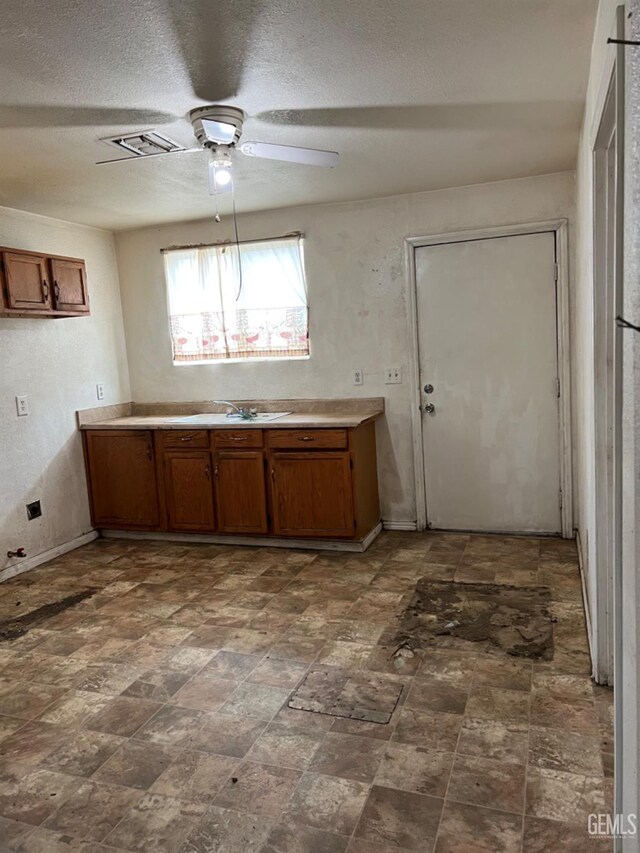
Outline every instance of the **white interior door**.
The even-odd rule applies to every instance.
[[[555,238],[551,231],[418,247],[415,252],[421,388],[432,384],[433,392],[421,394],[424,409],[430,403],[435,411],[422,414],[428,525],[433,528],[481,531],[558,533],[561,529]]]

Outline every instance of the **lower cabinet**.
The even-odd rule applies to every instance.
[[[165,450],[163,454],[167,517],[169,529],[177,531],[193,531],[212,532],[215,528],[215,519],[211,469],[211,458],[208,450]]]
[[[144,430],[98,430],[85,433],[85,444],[89,475],[89,481],[93,522],[98,527],[145,529],[157,529],[160,524],[160,505],[154,451],[153,432]]]
[[[323,536],[346,537],[353,536],[355,525],[351,480],[350,457],[348,452],[283,452],[271,453],[272,502],[274,534],[285,536]]]
[[[263,451],[235,450],[219,450],[214,455],[215,490],[218,526],[219,532],[226,533],[265,534],[269,530],[265,481],[265,460]]]
[[[370,422],[353,429],[211,430],[86,430],[84,437],[93,522],[97,528],[146,530],[310,538],[363,539],[379,522],[374,423]]]

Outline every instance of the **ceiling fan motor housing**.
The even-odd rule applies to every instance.
[[[240,138],[245,115],[243,111],[236,107],[224,105],[212,105],[197,108],[189,112],[189,117],[197,140],[204,148],[215,148],[221,145],[235,145]]]

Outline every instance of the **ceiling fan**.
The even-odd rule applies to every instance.
[[[209,191],[213,195],[232,191],[232,162],[231,151],[235,149],[247,156],[321,167],[333,167],[339,162],[338,152],[272,143],[252,141],[240,142],[245,115],[243,109],[228,105],[212,105],[197,108],[189,112],[188,117],[192,125],[198,146],[187,148],[175,145],[160,135],[151,133],[140,135],[149,139],[149,147],[157,150],[143,152],[130,147],[133,156],[99,161],[97,165],[143,159],[153,156],[163,156],[173,154],[209,151],[211,155],[209,166]]]

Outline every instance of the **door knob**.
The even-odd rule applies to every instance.
[[[434,390],[434,386],[431,384],[426,384],[423,389],[426,394],[432,394]]]
[[[424,411],[429,414],[433,414],[435,412],[435,408],[434,404],[430,403],[426,403],[428,404],[425,404]]]

